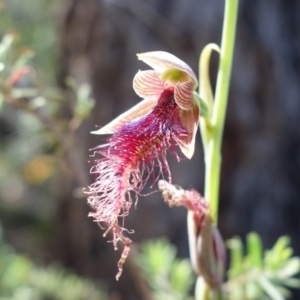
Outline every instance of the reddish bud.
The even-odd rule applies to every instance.
[[[183,206],[187,208],[188,212],[188,229],[190,252],[192,265],[196,274],[203,277],[207,284],[212,287],[216,287],[220,285],[223,279],[225,256],[225,246],[217,227],[213,224],[213,220],[209,212],[209,206],[207,202],[197,191],[193,190],[187,191],[161,180],[159,183],[159,187],[163,192],[163,199],[171,206]]]

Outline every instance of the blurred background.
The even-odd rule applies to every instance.
[[[119,255],[102,235],[102,231],[87,215],[90,210],[81,189],[91,183],[89,149],[103,142],[105,138],[89,134],[98,127],[102,126],[139,101],[132,88],[132,80],[136,72],[147,67],[137,60],[136,53],[160,50],[171,52],[189,64],[197,74],[199,53],[208,42],[220,43],[223,18],[224,0],[190,0],[64,0],[1,0],[0,5],[0,38],[8,34],[13,40],[13,50],[6,55],[13,72],[16,61],[29,60],[30,71],[19,78],[16,85],[22,92],[16,96],[18,103],[3,103],[0,118],[0,215],[6,252],[23,254],[23,270],[28,270],[33,262],[37,266],[47,266],[52,281],[65,272],[72,279],[70,285],[82,286],[89,291],[82,299],[145,299],[134,264],[126,262],[120,282],[115,282],[116,266]],[[256,231],[262,238],[264,248],[270,248],[281,235],[289,235],[295,255],[300,255],[300,12],[300,2],[296,0],[240,0],[235,53],[228,110],[224,135],[221,192],[220,230],[225,240],[239,234],[244,241],[247,232]],[[150,239],[165,236],[176,246],[178,257],[188,257],[188,245],[186,229],[186,210],[177,208],[170,209],[163,201],[160,195],[156,193],[141,199],[126,221],[127,227],[136,231],[131,237],[135,243],[133,251],[139,248],[138,243]],[[195,156],[189,161],[185,159],[178,165],[172,156],[170,162],[174,183],[187,189],[192,187],[203,193],[204,170],[202,145],[198,136]],[[219,57],[212,55],[211,78],[215,82]],[[95,280],[101,287],[99,294],[91,281],[83,282],[83,277]],[[43,278],[38,272],[33,278]],[[300,295],[295,293],[294,299],[300,299]],[[28,102],[32,111],[28,113]],[[74,299],[66,295],[65,299]]]

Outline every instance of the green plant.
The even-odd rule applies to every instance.
[[[45,267],[35,265],[30,259],[23,255],[15,253],[13,248],[4,242],[0,228],[0,299],[5,300],[84,300],[88,299],[93,300],[97,300],[106,299],[106,293],[103,284],[96,284],[89,280],[81,278],[77,275],[67,271],[58,265],[53,264]]]
[[[137,258],[137,263],[143,271],[145,279],[149,284],[153,291],[153,298],[156,300],[170,299],[171,300],[184,300],[192,299],[188,295],[193,282],[193,275],[190,263],[187,259],[176,259],[176,248],[169,243],[167,239],[161,238],[157,240],[144,242],[141,246],[141,250]]]
[[[227,241],[227,246],[230,251],[230,264],[228,272],[228,282],[224,284],[224,289],[229,299],[235,300],[246,299],[253,300],[260,299],[283,300],[288,298],[292,295],[288,288],[300,288],[300,278],[293,278],[300,270],[300,257],[292,257],[293,251],[290,245],[290,238],[286,236],[280,237],[271,250],[263,251],[262,242],[258,234],[254,233],[248,233],[246,240],[246,252],[245,256],[242,242],[239,237],[235,237]]]

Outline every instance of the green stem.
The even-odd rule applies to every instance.
[[[206,172],[205,177],[205,197],[210,203],[211,210],[216,224],[218,220],[218,210],[220,182],[221,160],[221,148],[228,97],[229,86],[231,73],[235,36],[238,5],[238,0],[225,0],[225,9],[220,56],[219,68],[218,72],[215,96],[212,120],[212,124],[210,138],[206,144],[205,155]]]

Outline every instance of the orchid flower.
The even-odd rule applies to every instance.
[[[196,76],[190,67],[184,62],[175,56],[169,53],[161,51],[156,51],[139,54],[137,54],[138,58],[153,68],[154,70],[139,71],[134,78],[133,83],[133,87],[135,91],[140,97],[145,98],[141,102],[130,109],[102,128],[92,133],[97,134],[112,134],[117,129],[125,123],[134,119],[143,117],[151,111],[157,104],[160,96],[164,91],[168,89],[174,93],[173,95],[175,102],[180,109],[180,120],[183,126],[185,127],[189,134],[184,138],[179,141],[179,146],[186,157],[190,159],[193,155],[195,146],[195,136],[199,120],[200,106],[193,98],[193,91],[197,88],[198,82]]]
[[[197,78],[189,66],[175,56],[165,52],[158,51],[139,54],[138,58],[151,66],[155,70],[139,71],[133,79],[133,88],[138,95],[144,98],[140,103],[121,115],[104,127],[93,133],[98,134],[112,134],[106,144],[94,148],[94,155],[101,154],[101,158],[97,159],[90,172],[95,175],[95,182],[85,191],[88,195],[88,201],[95,211],[89,214],[96,222],[107,224],[105,235],[112,229],[114,246],[117,250],[117,244],[119,240],[125,245],[121,258],[118,263],[118,270],[117,279],[121,276],[124,263],[129,253],[131,242],[123,233],[128,230],[123,227],[124,219],[128,214],[133,202],[132,196],[136,195],[135,200],[144,186],[148,178],[152,175],[155,181],[166,173],[170,183],[171,177],[169,168],[166,158],[166,150],[170,150],[179,159],[176,149],[177,144],[187,158],[191,158],[194,152],[195,136],[198,124],[200,107],[193,97],[193,92],[197,85]],[[154,174],[157,168],[159,174]]]

